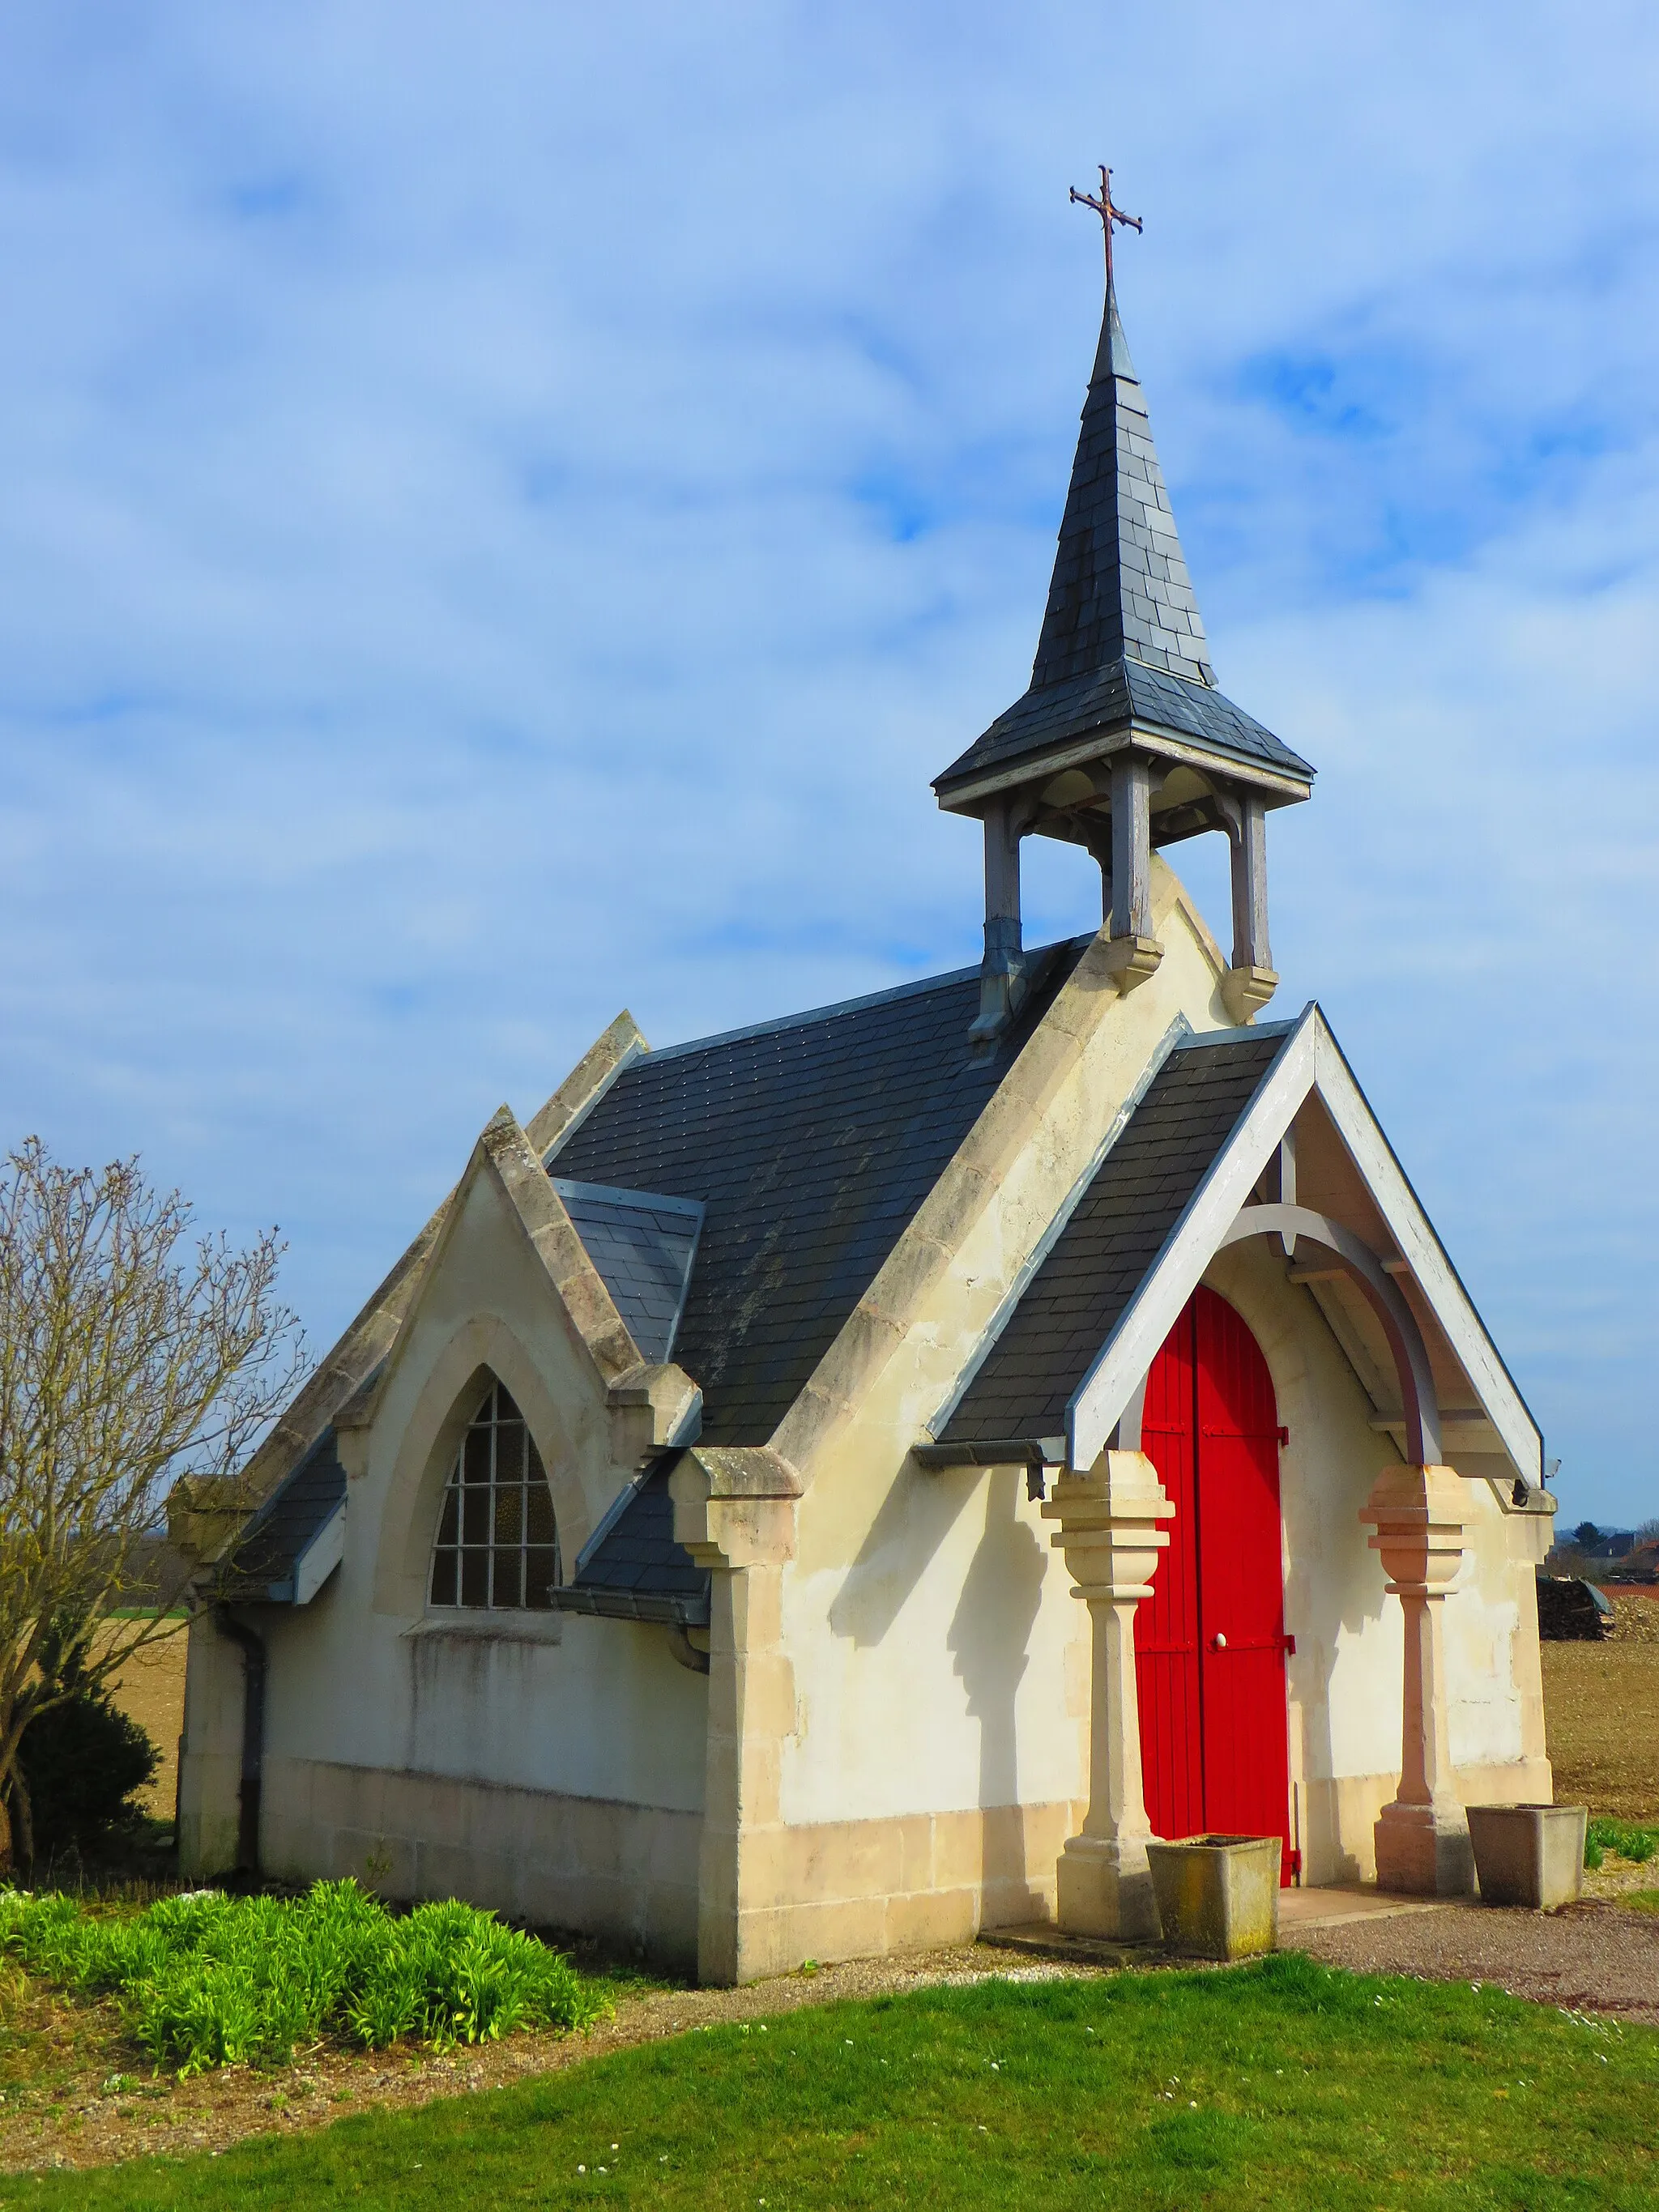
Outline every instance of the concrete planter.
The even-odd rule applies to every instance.
[[[1548,1909],[1575,1900],[1582,1893],[1587,1812],[1583,1807],[1528,1804],[1469,1806],[1467,1812],[1481,1899],[1487,1904]]]
[[[1150,1843],[1146,1845],[1164,1944],[1183,1955],[1229,1961],[1270,1951],[1275,1946],[1282,1844],[1279,1838],[1217,1834]]]

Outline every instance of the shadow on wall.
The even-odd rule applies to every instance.
[[[985,1528],[970,1565],[945,1641],[967,1692],[969,1713],[978,1722],[981,1734],[979,1804],[987,1810],[1019,1802],[1016,1698],[1029,1659],[1029,1640],[1040,1608],[1048,1554],[1018,1509],[1024,1471],[1008,1468],[993,1472],[988,1480]]]
[[[969,1468],[923,1473],[908,1457],[890,1488],[829,1610],[831,1632],[861,1647],[880,1644],[978,1487],[983,1470]]]

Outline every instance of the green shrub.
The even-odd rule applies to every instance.
[[[94,1853],[137,1832],[144,1817],[134,1795],[154,1778],[161,1754],[143,1728],[118,1710],[104,1692],[81,1688],[64,1702],[48,1708],[27,1723],[20,1742],[19,1763],[30,1807],[34,1858],[41,1862],[69,1850]]]
[[[1600,1869],[1605,1851],[1611,1850],[1634,1863],[1645,1863],[1659,1852],[1659,1829],[1642,1826],[1607,1818],[1595,1818],[1587,1824],[1584,1863],[1591,1870]]]
[[[159,2062],[175,2063],[186,2076],[220,2064],[288,2060],[298,2045],[330,2036],[377,2048],[410,2034],[435,2047],[488,2040],[532,2026],[588,2029],[605,2008],[562,1955],[501,1924],[491,1913],[456,1902],[424,1905],[398,1918],[349,1881],[316,1884],[303,1899],[234,1898],[207,1891],[164,1899],[132,1918],[90,1917],[71,1897],[0,1892],[0,1945],[33,1971],[76,1992],[114,1994],[133,2038]]]
[[[87,1677],[87,1623],[65,1612],[52,1620],[37,1656],[44,1686],[58,1699],[27,1722],[21,1737],[12,1796],[14,1814],[35,1863],[70,1852],[94,1855],[135,1838],[143,1825],[143,1809],[134,1802],[137,1791],[153,1780],[161,1756],[143,1729],[117,1708],[106,1686]]]

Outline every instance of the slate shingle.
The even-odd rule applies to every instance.
[[[331,1426],[322,1435],[252,1519],[240,1541],[216,1578],[220,1595],[228,1599],[290,1599],[298,1559],[345,1497],[347,1478],[337,1452],[335,1430]]]
[[[554,1176],[553,1183],[645,1361],[660,1364],[671,1358],[694,1261],[703,1211],[701,1205],[655,1194],[618,1190]]]
[[[1196,740],[1220,755],[1310,779],[1313,769],[1218,690],[1187,681],[1132,659],[1120,658],[1066,682],[1029,689],[933,785],[942,798],[954,787],[986,771],[1094,733],[1105,734],[1133,722]]]
[[[674,1539],[668,1482],[677,1453],[659,1459],[632,1490],[617,1517],[584,1559],[572,1583],[556,1595],[558,1608],[707,1625],[709,1615],[710,1577]]]
[[[628,1066],[548,1163],[557,1177],[700,1200],[706,1214],[673,1356],[703,1389],[703,1441],[722,1444],[763,1444],[776,1428],[1091,940],[1082,938],[1034,955],[1032,990],[1015,1022],[989,1052],[973,1048],[967,1035],[979,1008],[979,969],[742,1032],[647,1054]]]
[[[1257,1034],[1189,1041],[1170,1054],[1020,1299],[940,1435],[940,1443],[969,1445],[1061,1434],[1069,1399],[1148,1273],[1285,1045],[1290,1024]]]

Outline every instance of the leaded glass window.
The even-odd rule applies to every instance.
[[[465,1431],[446,1485],[431,1571],[430,1595],[434,1605],[482,1608],[549,1609],[559,1574],[557,1540],[550,1494],[544,1465],[519,1409],[504,1386],[493,1383]]]

